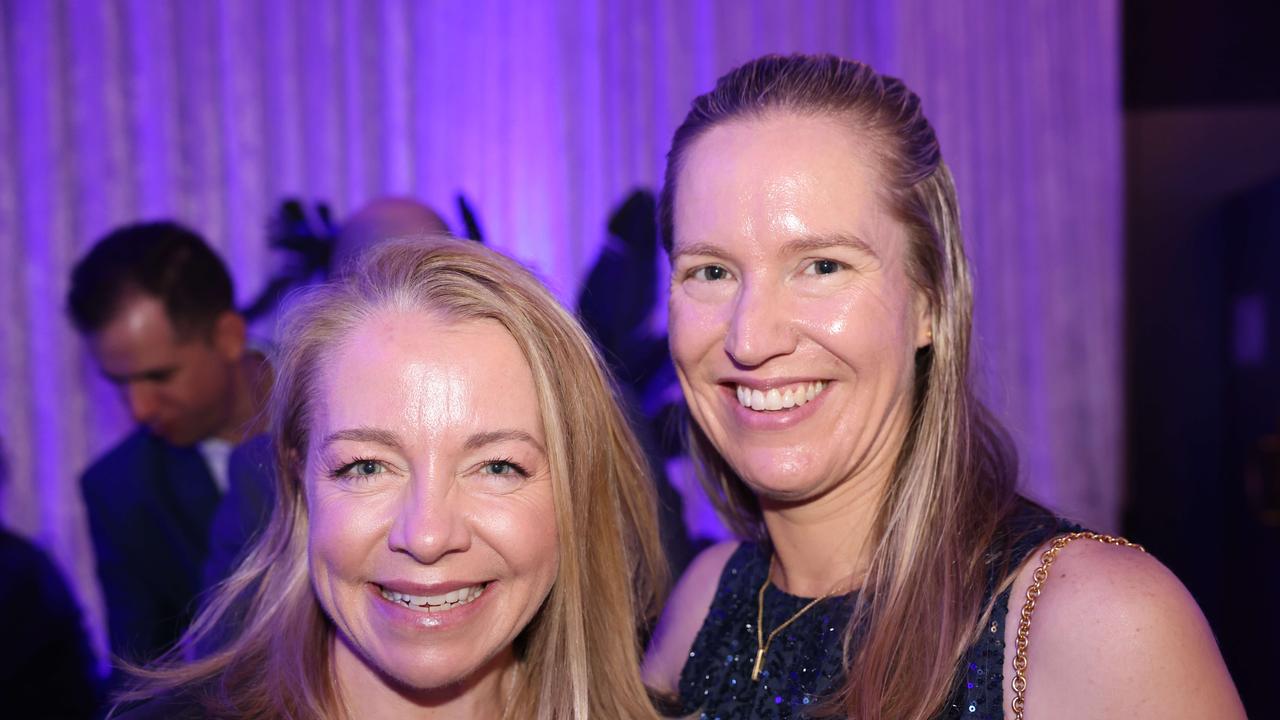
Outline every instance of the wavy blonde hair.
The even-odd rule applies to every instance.
[[[972,281],[961,235],[956,191],[933,128],[923,114],[919,98],[898,79],[878,74],[865,64],[830,56],[766,56],[738,67],[719,79],[713,91],[698,97],[673,137],[659,209],[663,240],[669,252],[675,237],[674,206],[683,159],[688,146],[712,127],[731,121],[786,114],[830,116],[869,141],[876,152],[882,197],[909,234],[906,274],[931,305],[932,344],[917,353],[911,423],[871,531],[872,560],[844,639],[846,682],[824,707],[828,713],[868,720],[924,720],[942,709],[963,657],[991,610],[986,588],[992,575],[1008,584],[1015,569],[998,559],[992,568],[986,554],[998,541],[998,528],[1015,508],[1016,456],[1005,432],[976,397],[970,382]],[[723,517],[740,536],[768,541],[758,502],[696,423],[690,423],[689,436],[704,486]],[[855,629],[862,626],[862,637],[855,643]]]
[[[386,310],[433,313],[458,322],[487,318],[501,322],[520,347],[532,371],[546,436],[559,541],[559,572],[548,599],[518,640],[519,679],[506,716],[550,720],[656,717],[640,677],[638,627],[654,617],[665,589],[667,570],[658,540],[654,491],[642,453],[613,395],[610,381],[593,346],[576,322],[529,272],[510,259],[472,243],[444,238],[384,243],[362,259],[361,267],[339,282],[308,291],[285,315],[269,412],[277,453],[277,501],[267,526],[237,570],[218,589],[160,668],[134,671],[144,683],[125,697],[137,699],[174,691],[194,694],[210,713],[255,718],[320,718],[347,714],[331,675],[332,626],[313,595],[306,559],[308,515],[298,459],[305,457],[322,362],[340,342],[374,314]],[[185,664],[179,659],[219,638],[228,622],[236,629],[204,658]]]

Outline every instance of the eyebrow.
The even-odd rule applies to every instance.
[[[832,234],[803,236],[786,242],[783,247],[784,251],[792,254],[835,247],[843,247],[853,249],[879,259],[879,255],[875,251],[868,243],[855,235],[848,233],[834,233]]]
[[[672,260],[685,255],[703,255],[707,256],[720,257],[725,254],[720,245],[708,242],[694,242],[685,244],[683,243],[675,246],[671,255]]]
[[[106,380],[112,384],[117,385],[146,380],[159,380],[173,375],[177,370],[177,366],[162,366],[154,368],[150,368],[131,373],[121,374],[115,374],[104,371],[100,372]]]
[[[369,442],[393,448],[400,449],[402,445],[399,438],[395,433],[381,429],[369,427],[360,427],[356,428],[345,429],[329,434],[322,443],[322,447],[327,447],[332,444],[340,441]]]
[[[795,238],[784,243],[781,249],[783,254],[788,255],[837,247],[845,247],[861,252],[879,260],[879,256],[869,243],[850,233],[833,233],[820,235],[807,235]],[[712,242],[694,242],[677,246],[672,254],[673,259],[686,255],[702,255],[716,257],[725,257],[727,253],[722,245]]]
[[[465,443],[465,449],[474,450],[492,444],[509,441],[524,442],[534,447],[541,453],[546,454],[543,446],[531,435],[525,431],[514,429],[506,429],[472,434]]]
[[[369,427],[360,427],[337,431],[327,436],[322,444],[323,448],[340,441],[369,442],[401,450],[403,445],[395,433],[381,429]],[[508,441],[525,442],[545,454],[543,446],[531,435],[525,431],[514,429],[504,429],[473,434],[467,438],[464,447],[468,450],[474,450],[496,443]]]

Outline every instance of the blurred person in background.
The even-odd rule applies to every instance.
[[[208,551],[211,519],[228,482],[229,460],[235,445],[254,433],[270,382],[270,373],[264,357],[248,350],[244,318],[234,308],[232,281],[222,261],[198,234],[174,222],[148,222],[121,227],[100,240],[74,267],[68,299],[69,314],[103,376],[118,388],[138,427],[90,465],[81,481],[107,613],[110,647],[115,655],[139,662],[156,657],[181,635],[193,612]]]
[[[358,266],[353,266],[363,254],[387,240],[445,235],[452,234],[449,227],[437,211],[413,198],[398,196],[387,196],[371,200],[344,219],[334,239],[330,267],[330,277],[339,277]]]
[[[661,244],[656,221],[656,199],[651,191],[639,189],[632,191],[610,216],[607,225],[608,237],[583,284],[577,303],[578,318],[595,342],[612,375],[621,400],[648,459],[659,498],[659,517],[664,550],[673,573],[681,574],[699,548],[691,539],[683,517],[683,499],[666,474],[666,462],[683,451],[678,435],[668,428],[670,390],[675,383],[665,334],[651,328],[660,284],[658,261]]]
[[[0,526],[0,702],[4,716],[18,718],[55,718],[73,720],[95,718],[99,709],[100,689],[94,659],[83,628],[81,612],[62,575],[47,555],[35,545]],[[0,498],[9,482],[7,458],[0,438]]]
[[[242,308],[242,314],[259,335],[274,336],[277,317],[283,300],[291,291],[336,277],[351,260],[380,240],[411,235],[444,235],[453,234],[438,212],[413,198],[401,196],[383,196],[370,201],[347,217],[340,227],[334,224],[328,202],[306,203],[296,198],[284,199],[267,224],[269,246],[274,250],[279,266],[256,297]],[[458,203],[471,238],[480,241],[479,226],[470,205],[459,195]]]

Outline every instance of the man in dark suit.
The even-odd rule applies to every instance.
[[[188,624],[200,589],[214,510],[227,484],[227,461],[235,445],[255,431],[269,378],[262,356],[247,351],[245,321],[234,309],[231,279],[223,263],[196,233],[172,222],[155,222],[122,227],[100,240],[74,268],[68,302],[71,318],[104,376],[117,386],[139,428],[92,464],[81,480],[91,528],[99,576],[107,606],[112,653],[134,661],[149,661],[172,644]]]

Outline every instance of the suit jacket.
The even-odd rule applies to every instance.
[[[275,503],[275,484],[274,447],[271,435],[261,434],[246,440],[234,449],[229,458],[228,490],[213,516],[208,559],[204,568],[204,585],[207,590],[231,575],[241,560],[252,542],[266,525]]]
[[[111,650],[116,655],[139,663],[153,659],[179,638],[196,608],[203,566],[208,554],[210,524],[220,496],[205,460],[198,449],[174,447],[141,427],[92,465],[81,480],[96,555],[98,575],[106,600]]]

